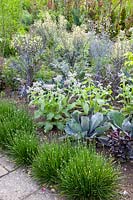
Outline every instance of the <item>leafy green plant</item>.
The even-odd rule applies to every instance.
[[[59,94],[57,90],[57,92],[48,91],[50,92],[48,92],[37,97],[33,102],[34,104],[38,106],[38,110],[35,113],[35,118],[44,117],[44,122],[40,123],[41,126],[44,126],[44,130],[47,132],[53,129],[54,126],[58,128],[59,130],[63,130],[67,117],[68,119],[70,115],[69,111],[70,111],[74,108],[75,104],[76,103],[69,103],[69,97],[64,94]]]
[[[131,52],[127,52],[125,55],[127,59],[125,62],[125,67],[127,72],[129,76],[132,76],[133,70],[132,72],[133,62],[133,53]]]
[[[124,116],[121,112],[117,111],[111,111],[108,113],[108,117],[110,121],[113,125],[114,127],[112,128],[116,128],[126,133],[128,133],[131,138],[133,138],[133,116],[131,115],[126,118]]]
[[[31,1],[29,0],[23,0],[22,2],[22,6],[24,10],[30,10],[31,5]]]
[[[52,82],[53,77],[54,79],[55,73],[50,67],[46,66],[42,66],[38,72],[36,73],[35,77],[36,79],[40,79],[45,82]]]
[[[39,142],[37,138],[35,135],[27,132],[20,131],[20,133],[17,133],[15,137],[13,137],[13,139],[11,143],[8,147],[9,153],[14,159],[17,165],[26,165],[24,166],[31,165],[33,161],[38,152]]]
[[[71,96],[74,96],[76,100],[76,109],[82,110],[86,116],[88,114],[89,110],[93,109],[95,113],[96,112],[101,112],[106,113],[108,107],[109,110],[111,107],[111,96],[112,92],[110,88],[108,86],[106,89],[101,85],[100,84],[97,86],[93,83],[92,79],[88,79],[90,80],[86,80],[80,83],[80,81],[78,84],[78,81],[70,87],[72,88],[70,90],[69,88],[69,93],[73,95]]]
[[[19,30],[21,26],[21,22],[22,10],[21,1],[19,0],[11,0],[13,1],[7,0],[0,0],[0,35],[0,54],[4,56],[5,55],[9,55],[11,52],[10,45],[11,39],[14,33]]]
[[[87,116],[85,116],[81,115],[78,111],[75,111],[72,115],[72,119],[68,122],[66,126],[65,131],[69,136],[73,136],[78,139],[85,138],[94,138],[99,136],[109,129],[109,124],[107,123],[105,123],[105,116],[101,113],[97,113],[93,115],[91,114]]]
[[[8,64],[6,64],[3,66],[2,73],[2,79],[4,83],[5,87],[5,88],[9,88],[13,90],[13,91],[17,90],[20,84],[20,83],[17,79],[18,75],[16,70],[12,68],[9,67]]]
[[[33,23],[33,18],[32,14],[31,14],[26,10],[24,10],[22,14],[22,17],[21,22],[26,30],[28,30],[30,25]]]
[[[69,142],[66,143],[60,143],[62,144],[54,143],[46,143],[41,149],[38,155],[34,161],[32,165],[32,173],[34,178],[41,184],[47,183],[49,184],[58,183],[59,179],[59,175],[58,173],[62,167],[63,169],[64,167],[70,158],[70,157],[74,155],[75,150],[74,146],[73,148]]]
[[[119,101],[122,105],[121,111],[125,113],[126,114],[130,114],[132,112],[133,108],[133,78],[129,77],[125,76],[127,75],[122,74],[121,79],[120,88],[120,92],[117,97],[118,103]]]
[[[111,123],[117,128],[122,130],[122,124],[125,118],[124,116],[121,112],[117,111],[113,110],[115,111],[110,111],[107,115],[108,118]]]
[[[53,84],[46,84],[42,82],[35,82],[32,87],[29,88],[28,93],[31,100],[31,104],[37,105],[38,109],[35,113],[35,118],[45,117],[44,118],[44,122],[39,124],[45,127],[44,128],[46,132],[50,130],[55,126],[62,131],[66,122],[70,117],[70,113],[71,114],[73,110],[78,110],[82,111],[86,115],[88,114],[89,110],[94,109],[94,112],[100,112],[98,111],[107,112],[107,107],[112,107],[109,103],[110,98],[111,94],[111,90],[109,88],[105,89],[101,86],[95,86],[90,79],[86,81],[81,82],[77,80],[74,76],[74,73],[69,73],[67,79],[63,80],[62,76],[60,75],[54,78],[55,83]]]
[[[61,169],[61,172],[59,172],[60,178],[60,188],[63,194],[64,194],[70,199],[80,200],[81,199],[89,199],[98,200],[102,199],[107,200],[115,198],[116,200],[117,198],[118,191],[117,190],[119,186],[119,173],[116,168],[116,167],[113,166],[111,161],[105,159],[105,157],[99,155],[94,151],[93,150],[89,150],[85,147],[78,152],[77,152],[75,156],[71,156],[71,157],[68,163],[65,167]]]

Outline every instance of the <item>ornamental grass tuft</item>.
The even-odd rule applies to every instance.
[[[61,168],[65,168],[64,167],[67,163],[69,161],[70,157],[74,155],[75,151],[75,147],[74,149],[69,142],[65,142],[67,143],[56,144],[58,143],[48,143],[44,144],[44,145],[36,158],[33,162],[32,169],[32,173],[34,178],[41,184],[47,183],[48,184],[54,184],[58,183],[59,179],[59,172]]]
[[[35,131],[34,128],[33,122],[31,116],[23,109],[18,109],[15,105],[15,104],[6,100],[0,100],[0,146],[4,148],[7,148],[12,142],[13,138],[17,136],[20,133],[24,131],[25,132],[27,132],[27,134],[31,134]]]
[[[33,160],[37,155],[39,147],[39,142],[37,138],[34,134],[30,134],[26,132],[21,132],[20,134],[15,137],[14,138],[11,145],[8,147],[9,151],[9,153],[14,159],[17,165],[21,165],[28,166],[32,164]]]
[[[115,168],[110,160],[108,160],[101,155],[99,155],[94,151],[90,151],[85,147],[79,150],[75,156],[70,158],[69,163],[67,163],[66,167],[61,170],[59,174],[60,180],[60,188],[63,194],[64,194],[69,198],[67,199],[80,200],[104,200],[117,199],[119,178],[119,170]]]

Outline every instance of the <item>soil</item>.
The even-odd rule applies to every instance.
[[[128,200],[126,199],[131,200],[133,200],[133,163],[130,162],[130,163],[121,164],[122,174],[123,175],[121,184],[122,192],[121,190],[122,194],[125,190],[127,193],[124,198],[124,195],[123,194],[121,200]]]

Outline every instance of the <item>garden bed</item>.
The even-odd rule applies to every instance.
[[[133,183],[133,164],[132,162],[129,162],[125,163],[120,163],[122,174],[120,190],[120,194],[122,194],[120,198],[121,199],[127,199],[131,200],[133,196],[133,189],[132,191]],[[59,136],[58,131],[51,131],[49,134],[45,135],[45,134],[41,129],[41,132],[38,128],[37,135],[39,136],[40,140],[42,143],[48,141],[53,141],[58,143],[59,142],[60,134]],[[22,107],[27,109],[28,108],[29,112],[33,115],[35,108],[31,107],[27,107],[28,106],[26,102],[26,105],[25,102],[17,100],[17,108]],[[105,157],[108,156],[106,157],[110,156],[110,154],[106,148],[102,149],[101,148],[97,148],[97,153],[98,151],[100,155],[102,152],[103,156],[105,153]],[[11,102],[15,101],[12,99],[10,99]],[[118,163],[117,165],[117,159],[116,161],[116,166],[119,165]],[[19,164],[19,160],[15,160],[18,162]],[[23,159],[24,158],[21,158],[21,162]],[[7,101],[6,99],[5,101]],[[23,103],[23,107],[22,105]]]
[[[20,0],[2,0],[0,12],[0,61],[0,146],[8,152],[14,159],[17,165],[23,165],[31,169],[33,177],[42,185],[46,184],[51,187],[51,184],[71,200],[85,199],[104,200],[117,199],[117,193],[121,193],[120,199],[133,199],[132,183],[133,165],[133,63],[133,23],[132,5],[131,0],[111,1],[104,0],[96,1],[75,0],[67,1],[60,0],[56,1],[50,0],[32,2],[29,0],[22,0],[20,5]],[[120,164],[122,175],[118,170]],[[121,181],[121,187],[117,187]],[[122,180],[118,179],[122,176]]]

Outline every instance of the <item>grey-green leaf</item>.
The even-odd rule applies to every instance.
[[[82,131],[82,129],[79,123],[75,122],[77,121],[73,119],[72,120],[68,122],[65,129],[66,133],[70,135],[74,135],[76,133],[81,133]]]
[[[92,115],[91,119],[90,128],[90,133],[94,131],[103,121],[104,118],[102,113],[97,113],[93,115]]]
[[[80,123],[80,112],[77,110],[72,113],[72,118],[75,119],[76,122],[79,123]]]
[[[82,116],[81,119],[81,127],[83,132],[86,131],[88,131],[90,128],[90,120],[88,116]]]
[[[95,132],[99,135],[103,134],[104,132],[108,131],[111,126],[110,127],[110,123],[105,122],[104,125],[97,128],[96,128]]]
[[[132,127],[130,120],[129,122],[129,117],[125,119],[122,124],[122,128],[123,130],[128,132],[131,131],[131,125]]]

